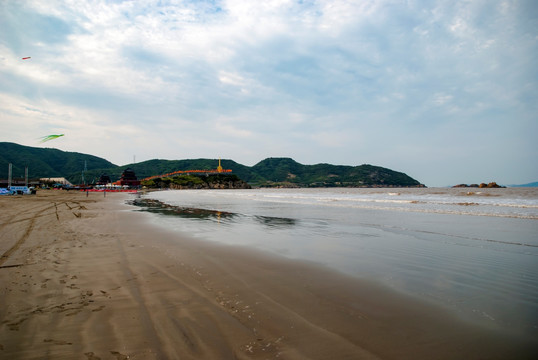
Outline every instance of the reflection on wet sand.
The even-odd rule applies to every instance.
[[[174,206],[157,200],[149,199],[136,199],[130,202],[130,204],[143,208],[140,210],[148,212],[171,216],[176,216],[184,218],[204,220],[214,220],[219,221],[223,219],[231,219],[238,216],[238,214],[234,213],[198,208]]]
[[[277,228],[292,227],[296,225],[297,221],[296,219],[279,217],[259,216],[254,216],[255,217],[253,218],[262,224],[271,227]]]
[[[199,208],[175,206],[153,199],[144,199],[138,198],[129,202],[132,205],[140,207],[142,212],[143,211],[171,216],[177,216],[183,218],[202,220],[207,220],[220,222],[225,221],[230,223],[235,222],[239,222],[239,218],[246,218],[247,216],[236,213],[223,211]],[[273,228],[285,228],[297,225],[295,219],[281,217],[259,216],[252,216],[252,218],[261,224]]]

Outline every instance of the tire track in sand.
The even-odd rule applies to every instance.
[[[0,267],[8,260],[10,256],[22,246],[31,233],[35,225],[36,220],[41,217],[48,215],[49,214],[42,214],[45,212],[56,207],[56,203],[51,204],[47,203],[46,205],[32,214],[28,217],[21,219],[13,221],[16,217],[22,215],[20,214],[28,215],[28,211],[21,211],[12,215],[0,226],[0,230],[7,226],[11,224],[16,223],[27,221],[28,223],[24,232],[22,236],[17,240],[13,246],[12,246],[0,256]],[[39,205],[31,209],[33,210],[39,208]],[[58,217],[57,211],[55,216]]]
[[[41,204],[37,206],[27,209],[13,213],[4,220],[3,219],[0,225],[0,231],[7,226],[16,223],[24,221],[30,220],[34,217],[26,217],[29,211],[30,212],[35,210],[41,208],[38,212],[41,213],[47,209],[51,209],[55,207],[54,203],[51,205],[49,202],[46,207],[42,208],[43,205]],[[22,216],[23,214],[25,217],[20,219],[14,220],[18,217]]]
[[[4,229],[7,226],[17,223],[28,221],[28,225],[25,230],[24,234],[17,240],[13,246],[12,246],[0,256],[0,267],[4,264],[15,251],[19,249],[29,236],[33,229],[38,218],[52,215],[50,214],[44,214],[47,210],[54,209],[54,213],[57,220],[59,221],[59,212],[58,205],[65,205],[71,211],[74,207],[69,206],[69,202],[73,203],[80,209],[86,209],[78,201],[70,200],[66,200],[61,202],[46,202],[45,204],[41,204],[25,210],[16,212],[7,217],[0,225],[0,231]],[[73,213],[76,217],[80,217],[80,213]],[[29,212],[35,211],[29,217],[28,211]],[[25,216],[18,219],[16,218],[20,216]]]

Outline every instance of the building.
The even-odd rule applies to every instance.
[[[134,171],[132,169],[128,168],[123,171],[123,172],[119,181],[115,182],[114,185],[119,185],[123,186],[136,187],[140,186],[140,182],[137,178]]]
[[[73,186],[73,184],[71,183],[63,177],[56,177],[52,178],[39,178],[40,182],[50,184],[61,184],[67,186]]]
[[[28,180],[22,179],[12,179],[11,182],[7,179],[0,179],[0,188],[6,188],[10,186],[25,186],[36,187],[41,186],[42,182],[37,179],[32,179]]]
[[[97,185],[106,185],[112,183],[112,182],[109,176],[105,174],[102,174],[96,184]]]

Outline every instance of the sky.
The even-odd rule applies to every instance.
[[[91,154],[121,165],[155,159],[223,158],[251,166],[268,157],[290,157],[302,164],[375,165],[403,172],[430,187],[495,181],[500,184],[522,184],[538,180],[538,2],[534,0],[475,0],[471,1],[433,0],[331,0],[255,0],[149,0],[145,1],[95,0],[0,0],[0,141]],[[52,133],[66,136],[41,144],[38,138]]]

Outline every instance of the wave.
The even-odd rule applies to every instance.
[[[471,195],[450,189],[433,190],[425,189],[398,189],[398,192],[392,191],[368,189],[260,189],[258,190],[230,190],[225,193],[208,191],[202,194],[209,203],[231,197],[245,201],[284,203],[308,206],[318,206],[348,208],[428,213],[483,216],[502,217],[538,220],[538,196],[521,191],[476,192]],[[183,199],[185,194],[198,197],[199,193],[191,193],[187,190],[183,190],[176,193],[167,193],[166,197],[171,196]]]
[[[258,201],[284,203],[314,206],[332,206],[367,209],[447,214],[504,217],[530,219],[538,219],[538,204],[527,201],[503,199],[503,201],[485,201],[467,198],[464,202],[460,197],[435,197],[417,196],[398,199],[393,197],[402,195],[387,195],[391,198],[385,198],[386,194],[379,194],[383,196],[328,196],[293,194],[264,194],[250,199]]]

